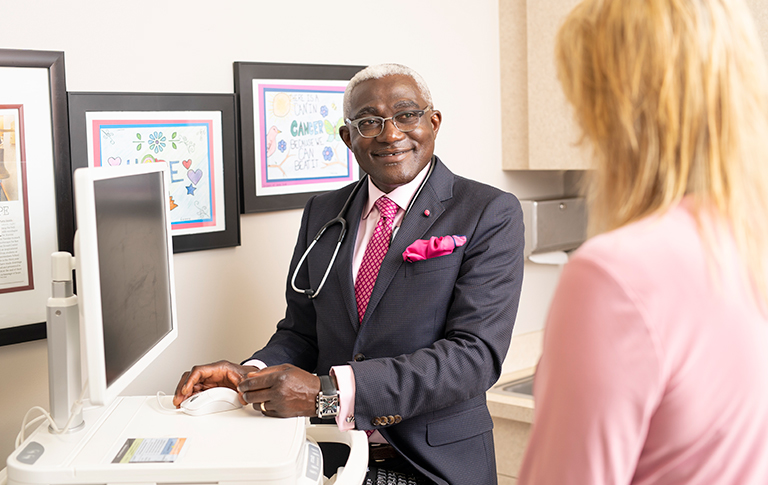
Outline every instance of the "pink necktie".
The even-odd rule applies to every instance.
[[[393,201],[384,195],[374,202],[380,213],[380,218],[368,243],[357,276],[355,284],[355,291],[359,320],[362,322],[382,261],[389,247],[390,239],[394,225],[394,218],[398,207]]]

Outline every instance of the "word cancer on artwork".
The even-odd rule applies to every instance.
[[[324,133],[324,125],[323,121],[300,122],[296,120],[292,120],[290,127],[290,132],[292,136],[297,137],[308,135],[319,135]]]

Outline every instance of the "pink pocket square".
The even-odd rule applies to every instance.
[[[452,253],[456,247],[463,246],[467,240],[465,236],[450,236],[432,237],[428,240],[417,240],[409,246],[403,253],[403,259],[407,262],[414,262],[442,256]]]

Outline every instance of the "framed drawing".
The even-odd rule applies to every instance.
[[[0,346],[45,338],[46,303],[51,291],[51,254],[59,250],[73,252],[73,224],[64,58],[64,52],[0,49]]]
[[[174,253],[240,245],[235,102],[233,94],[69,93],[69,115],[73,170],[84,166],[99,167],[142,163],[163,162],[168,164],[171,177],[170,203]]]
[[[301,208],[312,195],[342,187],[359,178],[358,168],[353,155],[338,135],[338,129],[343,123],[343,92],[350,78],[365,66],[291,64],[234,62],[235,91],[239,98],[241,153],[241,205],[243,212],[257,212]]]

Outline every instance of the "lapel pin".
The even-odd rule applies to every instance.
[[[428,217],[430,215],[430,211],[429,210],[425,210],[423,214],[424,214],[425,217]]]

